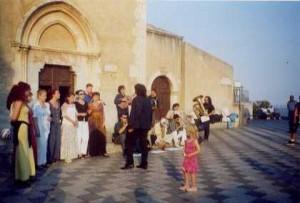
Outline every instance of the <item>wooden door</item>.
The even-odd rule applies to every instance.
[[[66,97],[69,92],[74,92],[74,86],[75,76],[74,72],[72,72],[70,67],[68,66],[56,65],[52,65],[46,64],[39,74],[39,88],[42,88],[47,90],[48,94],[48,98],[49,100],[51,95],[52,90],[57,89],[60,91],[61,97],[61,103],[63,103],[64,102]]]
[[[157,97],[159,102],[159,113],[157,113],[155,114],[155,118],[156,120],[160,120],[163,117],[165,117],[171,106],[170,101],[171,92],[170,83],[168,78],[164,76],[159,76],[153,81],[152,85],[152,89],[155,89],[157,93]]]

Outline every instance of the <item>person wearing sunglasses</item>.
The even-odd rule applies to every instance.
[[[78,125],[77,132],[77,140],[78,148],[79,158],[82,158],[86,156],[87,155],[87,151],[89,135],[88,116],[88,105],[86,101],[85,103],[84,97],[85,99],[85,95],[83,90],[78,90],[77,92],[76,90],[77,100],[75,103],[76,108],[77,112]]]

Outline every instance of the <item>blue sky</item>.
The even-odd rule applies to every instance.
[[[234,68],[234,75],[235,79],[241,81],[246,89],[250,90],[250,96],[251,100],[267,99],[274,104],[285,104],[289,95],[293,94],[300,97],[300,2],[220,2],[178,1],[159,1],[149,0],[147,7],[147,22],[176,33],[183,36],[185,40],[231,64]]]

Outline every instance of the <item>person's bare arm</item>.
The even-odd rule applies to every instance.
[[[186,157],[187,157],[187,154],[185,152],[186,143],[184,143],[183,150],[183,156]]]
[[[10,120],[12,121],[16,121],[18,118],[20,114],[21,108],[23,104],[23,102],[21,101],[15,101],[12,105],[12,111],[10,116]]]
[[[105,125],[105,117],[104,106],[102,102],[101,104],[101,110],[103,117],[103,125]]]
[[[127,126],[128,125],[124,125],[119,129],[118,133],[121,134],[126,130]]]
[[[40,132],[38,123],[37,112],[37,108],[36,110],[37,106],[36,104],[33,108],[33,120],[36,127],[36,137],[40,137]]]

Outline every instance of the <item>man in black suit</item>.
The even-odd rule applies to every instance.
[[[151,127],[152,121],[152,108],[151,101],[146,95],[146,87],[141,84],[136,84],[134,88],[135,88],[136,97],[132,100],[132,106],[129,119],[129,125],[128,134],[126,137],[126,162],[125,166],[120,169],[129,169],[134,167],[133,153],[133,149],[137,139],[139,139],[139,143],[141,151],[142,156],[140,165],[137,166],[137,168],[147,169],[148,164],[147,160],[148,156],[147,137],[147,134]]]

